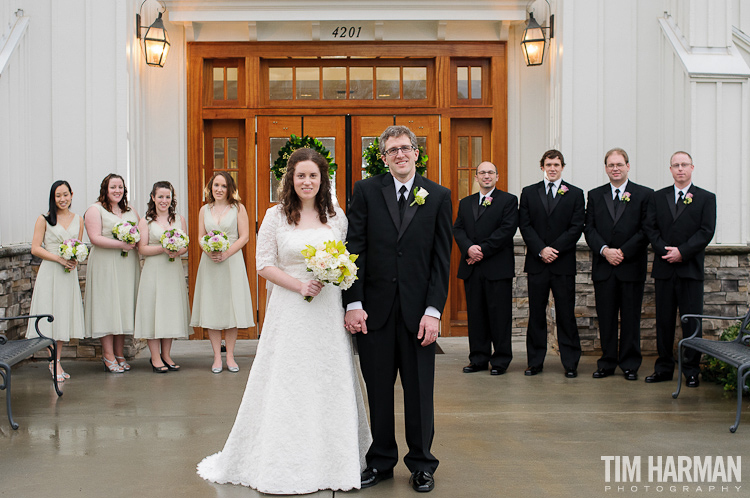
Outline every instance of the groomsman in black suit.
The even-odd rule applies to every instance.
[[[622,369],[627,380],[637,380],[637,373],[642,361],[640,345],[640,330],[641,308],[647,269],[647,254],[648,240],[643,230],[653,193],[652,189],[637,184],[627,179],[630,167],[627,153],[623,149],[615,148],[605,154],[605,170],[610,182],[589,192],[586,213],[585,237],[593,255],[592,272],[602,351],[593,378],[603,378],[614,374],[617,366]],[[621,322],[618,349],[618,318]]]
[[[450,190],[416,174],[417,138],[407,127],[395,126],[386,129],[380,137],[380,153],[391,172],[356,182],[348,214],[348,250],[358,255],[358,279],[344,295],[346,329],[356,335],[361,366],[367,390],[373,442],[366,456],[367,467],[361,477],[361,487],[369,487],[393,476],[393,467],[398,463],[398,450],[395,437],[394,383],[399,375],[403,389],[406,440],[409,450],[403,460],[411,472],[411,484],[416,491],[427,492],[434,488],[434,475],[439,461],[430,453],[434,435],[433,396],[436,341],[439,329],[439,321],[448,293],[450,265],[452,208]]]
[[[491,363],[491,375],[500,375],[505,373],[512,359],[511,339],[512,327],[512,280],[515,274],[513,238],[518,226],[518,201],[515,195],[496,189],[497,169],[491,162],[482,162],[476,168],[476,179],[480,191],[460,201],[453,234],[461,253],[461,259],[458,270],[458,277],[463,280],[466,294],[470,353],[469,364],[462,369],[465,374],[487,369]]]
[[[655,281],[657,348],[658,358],[655,363],[655,372],[644,379],[648,383],[667,381],[673,378],[675,361],[673,352],[677,309],[680,314],[701,314],[703,310],[704,268],[705,248],[713,238],[716,222],[716,198],[714,194],[692,184],[693,161],[689,153],[678,150],[670,159],[670,169],[675,184],[655,192],[652,206],[649,210],[645,230],[654,251],[652,274]],[[689,349],[685,353],[683,369],[687,387],[698,387],[700,353]],[[683,338],[694,332],[682,324]]]
[[[524,375],[536,375],[542,371],[547,348],[547,330],[546,311],[551,290],[554,298],[558,338],[561,360],[568,378],[577,378],[577,368],[581,353],[580,340],[574,313],[575,299],[576,244],[582,233],[585,219],[584,196],[582,190],[562,180],[562,174],[565,164],[562,152],[553,149],[544,153],[539,163],[545,179],[541,182],[525,187],[521,193],[519,213],[520,230],[527,247],[524,270],[528,275],[529,318],[527,332],[527,348],[528,366]]]

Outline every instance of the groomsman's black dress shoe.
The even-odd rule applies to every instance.
[[[485,370],[488,368],[487,364],[482,365],[478,365],[473,363],[471,363],[464,367],[463,368],[463,373],[473,373]]]
[[[492,366],[490,372],[491,375],[501,375],[505,373],[506,373],[506,368]]]
[[[634,381],[638,379],[637,371],[635,370],[626,370],[625,369],[624,374],[625,379],[630,381]]]
[[[646,377],[645,380],[646,383],[654,383],[667,381],[671,381],[673,377],[673,374],[669,372],[654,372],[654,373]]]
[[[597,379],[604,378],[610,376],[614,374],[614,370],[607,370],[602,368],[598,368],[592,375],[593,378]]]
[[[692,388],[698,387],[700,383],[697,375],[686,376],[686,386],[689,387],[694,387]]]
[[[573,369],[566,369],[565,373],[565,377],[568,378],[576,378],[578,374],[577,375],[577,370]]]
[[[380,471],[371,467],[367,467],[361,474],[361,488],[366,488],[374,486],[381,481],[389,479],[393,477],[393,470],[391,469],[387,471]]]
[[[411,476],[410,481],[414,490],[418,492],[428,492],[433,490],[435,485],[434,478],[431,472],[419,470],[412,473]]]
[[[536,367],[534,366],[530,366],[524,371],[524,375],[529,376],[537,375],[537,374],[542,372],[544,367],[540,366]]]

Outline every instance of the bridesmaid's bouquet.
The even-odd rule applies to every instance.
[[[201,238],[199,244],[202,250],[206,252],[223,252],[229,249],[230,245],[226,233],[217,230],[213,230]]]
[[[349,253],[344,243],[336,240],[323,242],[317,246],[308,245],[301,252],[305,258],[308,272],[312,272],[316,280],[338,286],[343,290],[349,289],[357,278],[358,267],[355,262],[359,255]],[[314,298],[306,295],[305,300],[309,302]]]
[[[88,255],[88,249],[86,245],[78,239],[72,238],[65,241],[59,245],[58,253],[64,260],[71,260],[75,258],[78,262],[83,262]],[[66,268],[63,270],[67,273],[70,273],[70,269]]]
[[[161,246],[171,252],[176,252],[188,246],[189,238],[186,233],[179,229],[169,229],[164,232],[160,239]],[[170,256],[169,261],[171,262],[176,259]]]
[[[112,230],[112,232],[116,239],[131,244],[137,243],[140,239],[140,234],[137,226],[127,221],[125,221],[115,225]],[[121,251],[121,256],[126,257],[128,256],[128,252],[124,250]]]

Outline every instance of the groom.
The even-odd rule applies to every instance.
[[[412,131],[402,126],[391,126],[384,131],[379,140],[381,157],[391,171],[356,183],[348,213],[348,251],[358,255],[358,280],[344,294],[346,328],[357,337],[360,362],[367,389],[373,442],[366,456],[367,466],[361,477],[361,488],[369,487],[391,477],[398,458],[394,424],[394,384],[399,373],[404,393],[405,429],[408,452],[403,460],[411,472],[410,482],[416,491],[427,492],[434,488],[434,474],[439,462],[430,452],[434,434],[433,397],[436,340],[438,336],[440,316],[447,297],[452,237],[451,232],[452,208],[449,190],[416,174],[417,140]]]

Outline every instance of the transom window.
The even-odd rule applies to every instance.
[[[305,101],[316,100],[383,101],[394,100],[427,101],[434,78],[434,60],[337,59],[333,60],[323,59],[293,59],[289,60],[264,60],[267,77],[267,89],[266,96],[269,101]]]

